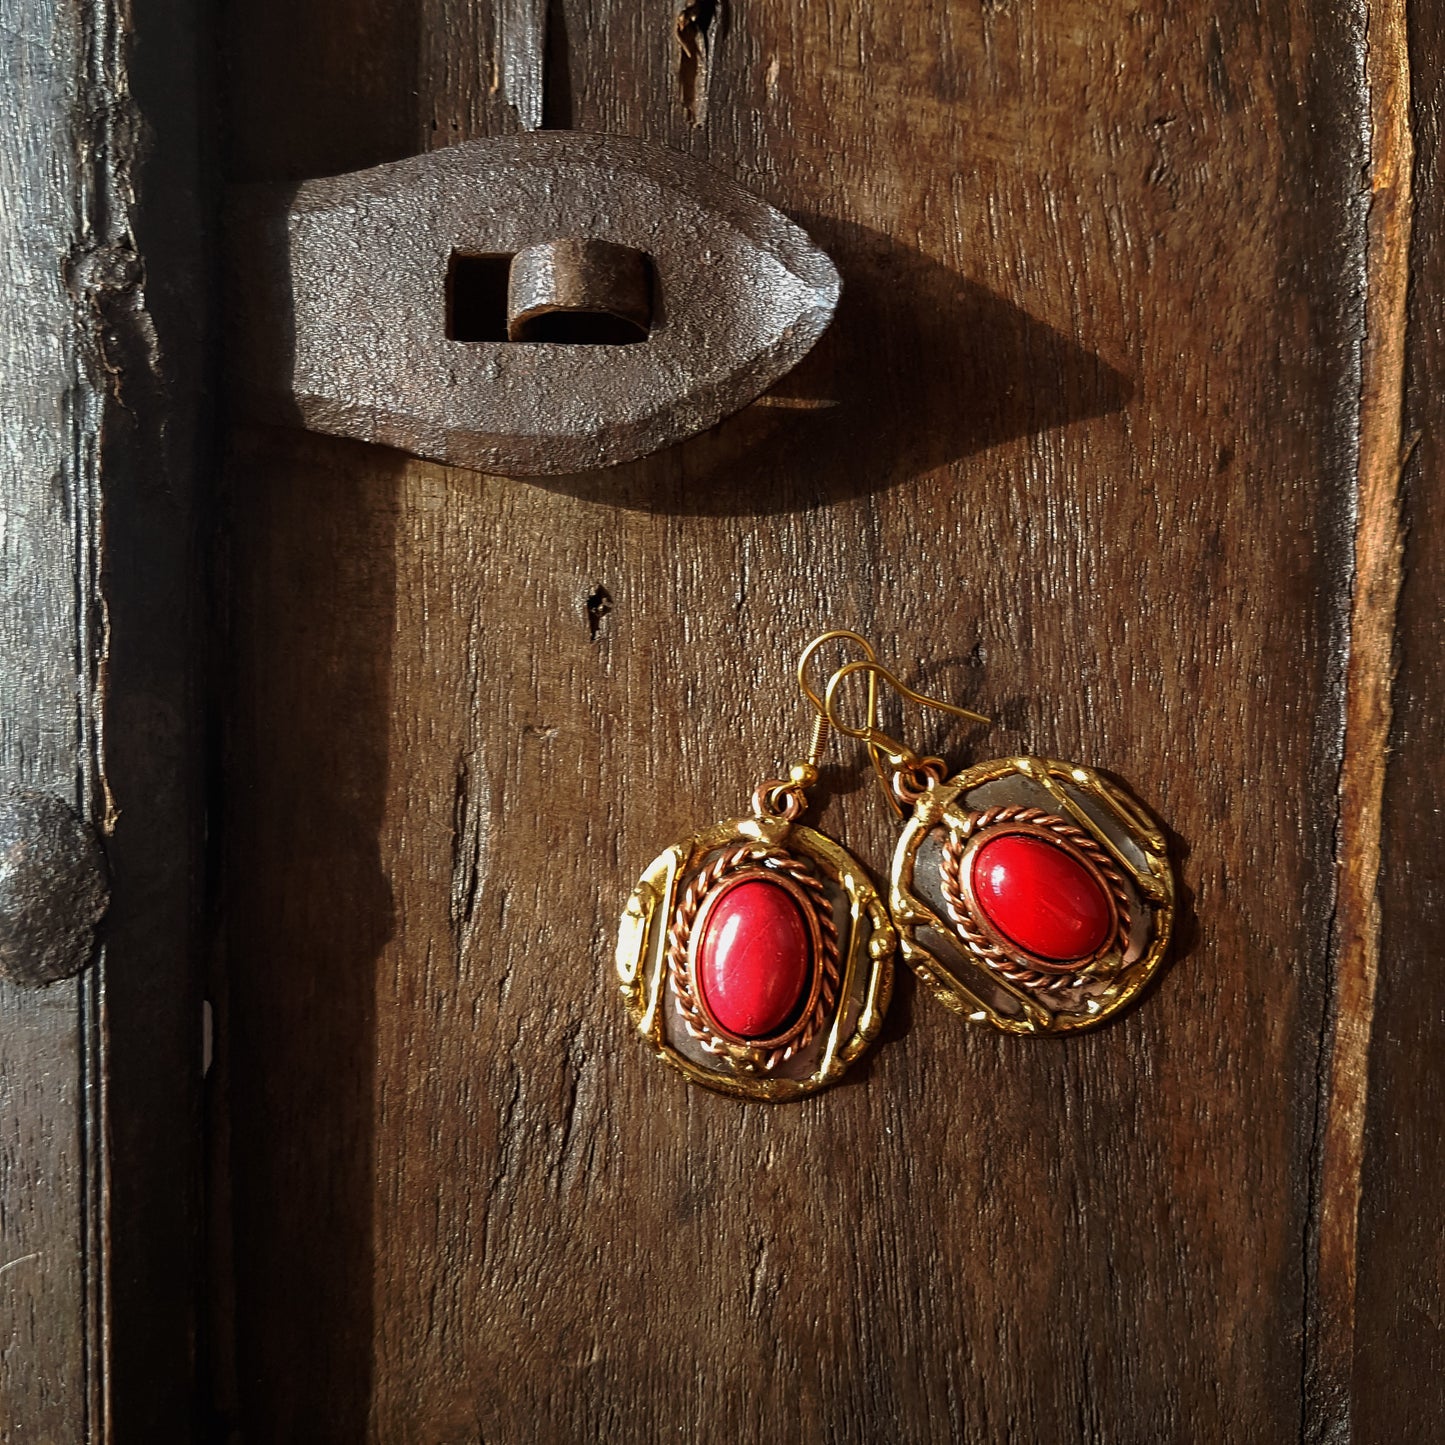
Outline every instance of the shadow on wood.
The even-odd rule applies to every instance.
[[[222,1085],[228,1092],[238,1380],[220,1408],[241,1420],[247,1438],[358,1441],[366,1437],[377,1327],[373,1307],[376,1192],[390,1170],[376,1159],[377,968],[398,921],[379,841],[387,794],[395,600],[395,491],[366,448],[319,438],[303,448],[246,456],[246,495],[235,500],[236,607],[250,622],[237,640],[227,753],[228,787],[246,806],[228,810],[226,833],[228,998],[217,1051]]]
[[[845,280],[835,323],[805,360],[759,401],[714,428],[660,454],[607,470],[520,482],[561,490],[594,502],[675,515],[755,515],[806,510],[883,490],[1002,443],[1121,409],[1133,393],[1129,378],[1046,323],[917,251],[865,227],[819,217],[803,217],[804,227],[834,259]]]

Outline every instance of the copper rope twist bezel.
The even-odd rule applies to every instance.
[[[823,886],[807,863],[782,849],[756,844],[742,844],[724,850],[692,878],[678,903],[668,935],[667,967],[679,1014],[689,1035],[709,1052],[744,1060],[765,1071],[772,1070],[808,1045],[821,1029],[837,999],[839,938],[832,907]],[[821,954],[815,965],[822,973],[815,1004],[777,1046],[766,1052],[720,1035],[711,1025],[693,992],[689,955],[692,930],[707,895],[730,874],[755,863],[787,875],[807,896],[818,926]]]
[[[1105,851],[1084,831],[1067,820],[1037,808],[1004,805],[969,815],[960,821],[950,817],[945,820],[951,832],[940,859],[940,875],[946,910],[967,948],[987,966],[1011,982],[1034,990],[1057,991],[1086,984],[1090,979],[1083,972],[1046,970],[1020,963],[1018,954],[995,942],[979,925],[965,896],[961,871],[969,840],[985,830],[1008,823],[1025,823],[1052,834],[1079,852],[1097,870],[1106,885],[1114,911],[1114,925],[1104,943],[1084,962],[1091,963],[1115,946],[1125,948],[1131,909],[1127,884]]]

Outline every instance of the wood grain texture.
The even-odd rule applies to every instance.
[[[1413,155],[1409,61],[1404,0],[1381,0],[1367,10],[1365,70],[1369,107],[1369,187],[1350,613],[1337,831],[1332,977],[1311,1212],[1313,1241],[1307,1309],[1306,1387],[1316,1407],[1307,1433],[1311,1439],[1347,1440],[1351,1430],[1358,1274],[1358,1228],[1363,1185],[1369,1066],[1380,961],[1383,810],[1393,703],[1394,649],[1401,582],[1401,477],[1406,455],[1403,437]]]
[[[94,753],[96,646],[83,597],[93,589],[97,482],[87,454],[96,441],[76,301],[65,281],[84,244],[83,189],[87,167],[73,128],[85,97],[85,29],[74,7],[29,3],[0,48],[0,87],[5,114],[0,152],[0,187],[9,199],[0,213],[0,248],[8,258],[0,279],[0,512],[0,783],[56,794],[90,822],[97,818]],[[0,982],[0,1336],[0,1438],[7,1442],[84,1440],[99,1407],[90,1367],[99,1354],[96,1243],[97,1190],[89,1177],[95,1112],[86,1104],[97,1042],[93,976],[36,990]]]
[[[1373,1014],[1356,1273],[1355,1333],[1352,1342],[1353,1438],[1363,1444],[1431,1437],[1445,1409],[1445,1260],[1439,1244],[1445,1224],[1445,1171],[1438,1146],[1440,1113],[1445,1107],[1445,1017],[1436,998],[1445,914],[1445,833],[1431,772],[1437,765],[1445,680],[1441,670],[1445,629],[1440,602],[1445,583],[1445,556],[1438,520],[1444,500],[1438,379],[1445,294],[1445,188],[1442,184],[1442,99],[1445,95],[1445,18],[1429,7],[1411,7],[1409,40],[1415,148],[1415,212],[1406,339],[1406,406],[1398,499],[1405,527],[1404,565],[1392,662],[1398,667],[1384,796],[1378,986]]]
[[[545,486],[448,470],[321,438],[239,429],[229,474],[231,598],[224,1023],[237,1362],[221,1401],[247,1440],[1241,1440],[1297,1439],[1318,1417],[1304,1356],[1313,1154],[1331,978],[1329,922],[1357,449],[1366,203],[1361,7],[1218,5],[731,5],[710,22],[704,111],[672,5],[552,5],[547,113],[583,129],[635,132],[705,156],[810,228],[845,276],[836,326],[779,393],[815,407],[763,406],[648,462]],[[1126,777],[1175,832],[1189,906],[1172,966],[1140,1008],[1093,1037],[1029,1043],[969,1031],[902,980],[881,1047],[843,1086],[804,1105],[765,1109],[687,1089],[627,1037],[609,962],[616,915],[640,867],[674,837],[734,811],[807,737],[788,674],[800,645],[828,624],[860,626],[912,677],[1001,719],[986,740],[907,719],[910,735],[956,760],[1021,749],[1080,759]],[[232,179],[321,175],[517,124],[484,72],[495,46],[489,5],[259,0],[230,14]],[[881,871],[892,847],[889,815],[850,755],[819,822]]]
[[[103,952],[81,977],[33,990],[0,983],[0,1439],[9,1442],[186,1439],[193,1423],[199,1212],[199,980],[195,939],[199,745],[190,690],[195,579],[189,508],[198,450],[200,317],[205,310],[195,178],[195,27],[188,0],[74,4],[24,0],[0,26],[0,251],[0,711],[0,787],[23,786],[60,799],[104,836],[114,884]],[[156,40],[133,66],[130,28],[155,26]]]

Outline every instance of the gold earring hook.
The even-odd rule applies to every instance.
[[[786,778],[766,780],[755,790],[752,803],[753,811],[758,818],[783,818],[790,821],[799,816],[806,806],[806,792],[818,779],[818,772],[830,730],[824,702],[810,685],[807,673],[808,665],[819,648],[831,640],[846,639],[858,645],[864,652],[866,661],[876,662],[876,654],[871,644],[859,634],[847,629],[833,629],[814,638],[801,654],[797,667],[797,677],[801,690],[815,712],[814,726],[805,760],[791,764]],[[869,677],[868,723],[876,724],[877,694],[876,679]],[[874,768],[882,766],[875,757]]]
[[[807,759],[815,768],[820,762],[831,725],[824,698],[820,697],[809,684],[808,667],[817,650],[830,641],[844,639],[857,644],[865,654],[865,661],[876,664],[876,652],[866,638],[849,629],[832,629],[817,636],[806,646],[799,658],[796,673],[800,688],[816,714]],[[877,723],[877,686],[875,677],[870,676],[867,717],[870,726]],[[874,767],[880,766],[875,756]]]
[[[876,680],[881,679],[904,699],[922,707],[945,711],[965,719],[987,725],[992,720],[981,714],[912,689],[872,657],[849,662],[836,671],[828,682],[823,702],[823,713],[830,726],[845,735],[867,741],[873,735],[880,744],[896,747],[893,741],[878,730],[871,709],[868,721],[860,728],[849,725],[838,717],[836,708],[837,692],[847,678],[860,672],[870,673],[870,695],[876,688]]]
[[[800,656],[796,671],[799,685],[805,696],[820,716],[825,715],[824,700],[810,687],[807,675],[808,666],[818,649],[831,640],[844,639],[856,643],[864,652],[866,661],[876,663],[876,652],[868,640],[856,632],[846,629],[833,629],[816,636],[807,645]]]
[[[863,740],[868,747],[875,769],[895,811],[901,815],[896,779],[907,771],[920,769],[931,774],[937,768],[937,777],[943,777],[942,764],[935,759],[925,759],[881,730],[876,723],[876,682],[881,679],[904,699],[922,707],[944,711],[988,726],[992,720],[983,715],[912,689],[873,659],[867,658],[845,664],[832,675],[825,690],[823,711],[827,725],[843,735]],[[837,693],[850,676],[866,671],[869,675],[869,712],[864,727],[853,727],[837,715]]]

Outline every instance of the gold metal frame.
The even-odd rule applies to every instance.
[[[694,1082],[733,1096],[779,1101],[805,1097],[836,1081],[878,1036],[891,994],[896,934],[882,900],[859,863],[832,839],[783,817],[758,816],[721,822],[665,850],[644,872],[623,913],[616,952],[617,973],[629,1018],[656,1054]],[[820,874],[840,888],[848,903],[846,938],[839,940],[842,975],[816,1064],[805,1078],[790,1078],[772,1073],[756,1047],[726,1046],[717,1052],[715,1069],[680,1054],[667,1040],[664,1009],[678,1007],[669,972],[669,930],[686,887],[720,850],[743,843],[759,843],[810,860]],[[857,1016],[845,1038],[844,1023],[862,981],[862,994]]]
[[[905,960],[940,1002],[967,1018],[1015,1034],[1064,1033],[1094,1026],[1128,1006],[1158,969],[1167,950],[1174,919],[1174,879],[1163,834],[1138,803],[1091,769],[1052,759],[1017,757],[984,762],[922,792],[902,832],[894,855],[890,903]],[[1038,998],[1038,988],[1009,977],[1006,970],[989,969],[990,982],[1018,1003],[1017,1015],[1000,1012],[919,939],[919,930],[928,926],[956,941],[961,957],[970,957],[980,969],[989,966],[953,920],[941,916],[917,895],[913,875],[920,845],[934,829],[943,826],[956,838],[974,832],[973,810],[958,806],[958,800],[983,784],[1015,774],[1036,784],[1054,803],[1054,815],[1078,829],[1100,849],[1111,865],[1107,871],[1125,879],[1150,917],[1139,955],[1131,961],[1120,948],[1117,936],[1103,955],[1069,971],[1105,985],[1076,1012],[1054,1011]],[[1063,784],[1099,802],[1144,855],[1146,871],[1140,871]]]

